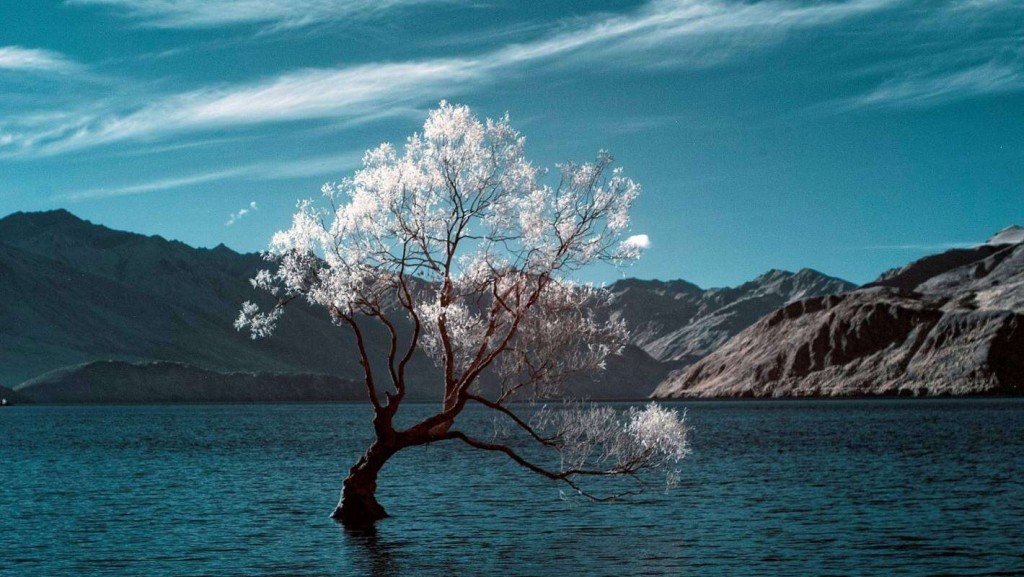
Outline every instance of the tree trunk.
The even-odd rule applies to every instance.
[[[368,527],[388,515],[375,498],[378,474],[388,459],[401,448],[383,444],[377,440],[351,469],[344,482],[340,502],[331,517],[347,526],[354,527]]]

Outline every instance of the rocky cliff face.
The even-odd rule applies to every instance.
[[[838,293],[857,286],[810,269],[804,269],[796,273],[773,270],[737,287],[703,289],[684,280],[669,281],[626,279],[612,284],[613,302],[608,315],[624,321],[631,331],[630,343],[621,355],[610,357],[603,372],[572,382],[569,388],[574,395],[596,399],[633,399],[647,397],[672,371],[694,363],[772,310],[796,299],[812,296]]]
[[[1005,229],[988,244],[927,257],[887,273],[861,289],[843,294],[802,300],[783,307],[746,329],[711,355],[687,369],[672,373],[653,393],[658,397],[767,397],[796,396],[1021,394],[1024,390],[1024,244],[1005,242],[1016,239],[1016,229]]]

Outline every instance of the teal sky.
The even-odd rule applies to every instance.
[[[649,234],[652,248],[626,275],[647,278],[684,278],[704,286],[736,285],[770,268],[815,268],[859,283],[924,254],[983,240],[1007,224],[1024,223],[1024,3],[1017,0],[902,1],[898,0],[726,0],[539,2],[432,0],[44,0],[0,3],[0,214],[62,207],[99,224],[211,246],[222,242],[239,251],[262,250],[273,232],[287,225],[297,199],[317,196],[321,183],[351,174],[364,150],[384,141],[399,142],[422,125],[427,110],[443,98],[470,106],[483,116],[508,113],[527,138],[527,153],[539,165],[590,158],[605,147],[645,189],[634,211],[634,232]],[[598,270],[595,280],[613,280],[618,273]]]

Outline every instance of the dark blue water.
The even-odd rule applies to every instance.
[[[597,505],[559,498],[559,487],[537,478],[498,455],[478,453],[458,445],[434,446],[401,453],[385,470],[379,497],[392,515],[372,534],[350,535],[328,519],[345,471],[367,445],[367,411],[360,405],[86,407],[13,407],[0,412],[0,575],[948,575],[1024,574],[1024,402],[1010,400],[898,401],[686,403],[694,429],[694,455],[684,463],[682,482],[671,494],[654,493],[624,502]],[[490,415],[472,414],[468,420],[489,421]]]

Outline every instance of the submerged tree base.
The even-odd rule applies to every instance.
[[[374,444],[367,453],[353,467],[348,478],[345,480],[340,501],[330,517],[348,527],[370,527],[376,522],[388,516],[385,510],[375,498],[378,472],[390,455],[394,452],[392,448],[382,449],[379,444]]]
[[[341,504],[332,513],[331,518],[347,527],[362,528],[371,527],[378,521],[389,516],[382,506],[375,501],[371,503],[358,505]]]
[[[378,440],[373,443],[366,452],[353,466],[344,482],[339,503],[331,517],[348,527],[367,527],[388,516],[384,509],[375,498],[378,474],[388,459],[403,447],[392,443],[383,443]]]

